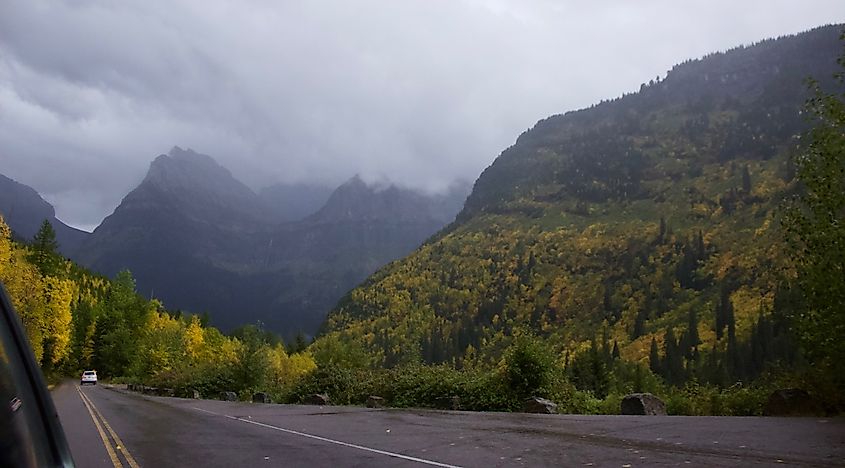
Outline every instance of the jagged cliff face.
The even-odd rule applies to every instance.
[[[645,85],[639,92],[580,111],[548,117],[523,134],[480,175],[457,222],[403,260],[388,265],[343,298],[329,316],[325,329],[364,343],[386,366],[408,361],[449,362],[479,352],[494,361],[507,336],[525,327],[572,351],[603,332],[619,343],[624,358],[645,359],[653,336],[660,341],[667,326],[682,330],[692,310],[698,314],[703,346],[726,346],[713,332],[717,307],[735,309],[737,333],[747,335],[754,318],[776,306],[778,275],[783,264],[783,250],[776,215],[780,200],[796,189],[788,157],[799,150],[801,133],[807,126],[800,113],[807,95],[806,77],[813,76],[830,89],[842,49],[839,26],[829,26],[680,64],[662,80]]]
[[[32,188],[0,174],[0,212],[16,237],[29,241],[36,234],[45,219],[49,221],[55,230],[60,252],[66,256],[74,252],[89,234],[66,225],[55,217],[55,208],[47,202]]]
[[[160,298],[168,307],[209,313],[213,324],[225,329],[260,320],[266,327],[287,334],[314,332],[338,298],[379,267],[406,254],[454,218],[459,206],[453,202],[461,188],[456,188],[450,197],[427,197],[408,190],[391,187],[376,190],[355,177],[334,191],[320,210],[299,221],[276,223],[279,213],[267,206],[268,198],[258,196],[208,156],[177,147],[153,161],[144,180],[96,230],[75,256],[82,264],[109,275],[127,267],[135,274],[140,292]]]

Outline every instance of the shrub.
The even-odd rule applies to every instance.
[[[550,349],[541,341],[530,335],[523,335],[517,337],[511,346],[506,350],[504,360],[504,373],[507,384],[516,397],[522,399],[537,394],[539,390],[548,388],[552,380],[552,374],[554,366],[554,357]]]

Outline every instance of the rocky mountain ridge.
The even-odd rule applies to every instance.
[[[146,178],[115,208],[72,257],[83,265],[110,276],[126,268],[134,273],[141,293],[161,299],[168,307],[209,313],[213,324],[225,330],[259,321],[272,330],[290,335],[300,331],[313,335],[329,309],[339,297],[379,267],[408,253],[454,218],[461,206],[452,200],[461,198],[458,187],[445,197],[427,196],[392,185],[380,190],[369,186],[356,176],[335,190],[320,209],[298,221],[278,222],[279,213],[268,208],[267,199],[256,194],[208,156],[175,147],[166,155],[161,155],[152,162]]]

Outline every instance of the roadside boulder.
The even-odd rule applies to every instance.
[[[201,397],[200,393],[197,389],[183,389],[178,392],[178,396],[189,399],[200,399]]]
[[[621,402],[621,414],[626,415],[643,415],[664,416],[667,414],[664,402],[654,395],[650,393],[634,393],[625,396]]]
[[[522,411],[523,413],[556,414],[557,412],[557,404],[547,399],[536,397],[530,397],[524,401]]]
[[[764,407],[763,415],[768,416],[810,416],[823,414],[821,404],[806,391],[802,389],[793,388],[775,390],[769,397]]]
[[[325,406],[331,404],[331,400],[327,394],[312,394],[305,399],[305,403],[307,404]]]
[[[384,402],[384,398],[377,396],[370,395],[367,399],[366,403],[366,407],[371,408],[381,408],[385,406]]]
[[[271,397],[267,394],[263,392],[259,392],[254,394],[253,393],[252,402],[255,403],[260,403],[267,404],[272,403],[272,401]]]
[[[237,401],[237,394],[234,392],[228,391],[224,391],[220,393],[220,400],[225,401]]]

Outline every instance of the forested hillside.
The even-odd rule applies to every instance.
[[[134,280],[130,272],[122,271],[112,280],[89,272],[56,254],[55,233],[47,220],[29,244],[22,244],[11,240],[11,232],[0,215],[0,280],[7,290],[22,322],[37,361],[48,375],[79,375],[83,369],[96,369],[101,377],[122,379],[184,390],[191,389],[210,396],[222,391],[239,391],[247,394],[258,389],[278,394],[295,383],[302,375],[316,367],[314,361],[308,353],[298,353],[304,345],[288,354],[283,344],[271,334],[252,326],[242,327],[236,337],[225,336],[216,329],[205,325],[205,318],[167,311],[160,301],[144,299],[136,293]]]
[[[838,57],[842,53],[841,26],[830,26],[688,61],[673,68],[666,77],[643,84],[639,92],[582,110],[548,118],[520,136],[479,178],[457,222],[405,259],[391,263],[348,294],[330,315],[321,341],[353,344],[365,350],[372,365],[389,367],[412,363],[445,363],[459,367],[496,366],[517,335],[534,334],[551,349],[577,387],[603,397],[609,390],[608,373],[616,361],[638,363],[672,385],[695,381],[724,385],[752,379],[777,366],[792,366],[801,359],[786,321],[799,299],[789,283],[796,273],[789,259],[780,220],[782,200],[801,190],[795,179],[795,156],[805,149],[802,136],[809,126],[802,113],[810,94],[805,78],[814,76],[825,90],[833,89]]]

